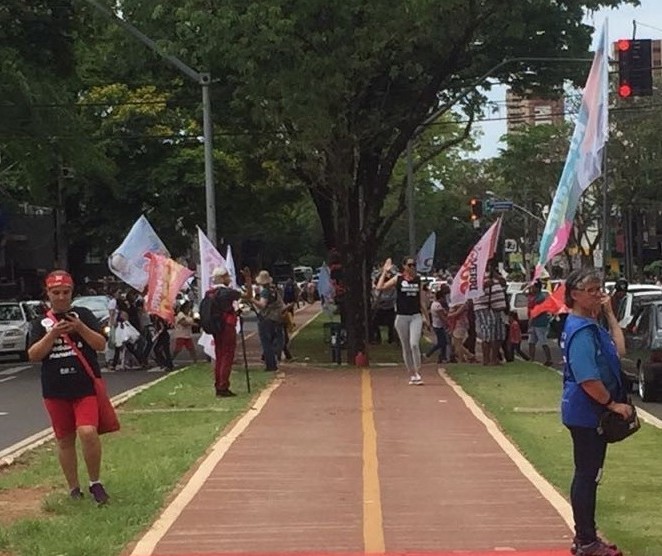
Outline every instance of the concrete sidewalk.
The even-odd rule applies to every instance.
[[[508,446],[491,434],[480,413],[433,365],[425,367],[425,386],[408,386],[404,369],[313,368],[294,364],[283,367],[287,374],[259,397],[251,411],[211,450],[210,455],[133,551],[133,556],[215,554],[426,553],[476,555],[509,554],[536,556],[568,554],[572,535],[565,519],[535,485],[536,477],[527,478],[515,461],[517,454],[507,455]],[[315,305],[297,313],[298,323],[308,320],[316,310]]]

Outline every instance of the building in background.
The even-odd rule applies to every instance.
[[[531,125],[558,124],[563,122],[565,114],[564,103],[564,98],[553,99],[549,99],[533,97],[529,98],[518,95],[509,89],[506,95],[507,117],[507,128],[508,134],[523,126]]]

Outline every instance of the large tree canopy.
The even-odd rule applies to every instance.
[[[622,0],[530,0],[515,2],[504,0],[354,0],[332,3],[325,0],[228,0],[221,3],[193,0],[168,3],[157,0],[110,0],[104,2],[159,43],[165,52],[176,55],[192,67],[212,73],[215,130],[234,138],[220,150],[241,156],[230,177],[257,175],[258,182],[291,190],[306,188],[319,216],[327,246],[338,248],[345,266],[348,298],[346,320],[350,334],[350,352],[362,347],[368,283],[364,270],[405,208],[404,181],[397,170],[407,143],[420,135],[414,150],[415,169],[426,168],[443,152],[467,139],[474,115],[484,100],[477,89],[477,78],[487,74],[522,91],[558,93],[565,79],[581,85],[587,72],[582,65],[534,61],[502,62],[515,57],[586,57],[592,28],[582,23],[585,10],[622,4]],[[199,88],[166,67],[164,62],[106,19],[93,17],[86,3],[76,0],[86,8],[79,11],[88,26],[84,38],[93,44],[79,44],[82,78],[85,87],[102,83],[125,83],[131,92],[148,83],[172,95],[170,102],[180,106],[199,94]],[[452,114],[464,112],[462,125],[439,126],[434,133],[421,134],[421,126]],[[232,200],[235,213],[255,205],[240,195]],[[217,173],[224,157],[216,155]],[[250,179],[236,180],[244,187]],[[188,116],[199,116],[189,107]],[[159,153],[156,144],[148,152]],[[113,121],[104,118],[107,129]]]

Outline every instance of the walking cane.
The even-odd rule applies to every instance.
[[[244,330],[244,325],[243,316],[239,314],[240,328],[240,332],[244,362],[246,379],[247,389],[248,394],[251,392],[250,379],[249,375],[247,357],[245,341]]]

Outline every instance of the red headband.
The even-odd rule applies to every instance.
[[[47,276],[45,281],[47,290],[55,287],[66,286],[73,287],[73,280],[70,274],[63,272],[61,273],[52,273]]]

